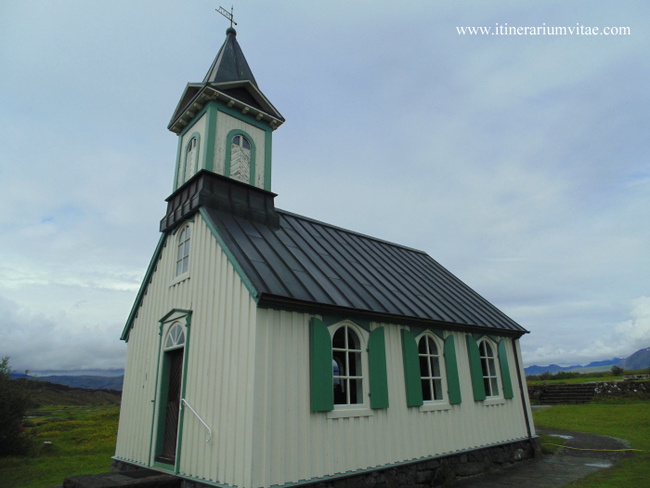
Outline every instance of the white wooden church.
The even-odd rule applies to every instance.
[[[260,90],[237,41],[235,29],[228,28],[225,41],[202,82],[188,84],[168,126],[178,137],[175,173],[167,211],[160,224],[161,237],[121,337],[129,344],[115,461],[170,473],[208,485],[245,488],[295,485],[424,461],[535,438],[518,339],[527,332],[422,251],[377,239],[275,208],[271,186],[273,133],[285,120]]]

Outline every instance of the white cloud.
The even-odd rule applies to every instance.
[[[521,339],[525,362],[580,362],[633,352],[634,342],[614,335],[648,341],[644,303],[629,302],[646,295],[650,255],[648,138],[647,35],[650,17],[646,1],[613,6],[606,2],[493,2],[435,3],[418,0],[396,10],[390,2],[304,2],[250,2],[235,8],[239,41],[261,88],[288,121],[273,136],[273,187],[281,208],[424,250],[533,333]],[[36,370],[30,361],[68,364],[73,356],[43,352],[41,339],[60,345],[74,343],[123,358],[118,337],[158,238],[158,226],[172,182],[177,138],[164,129],[186,83],[200,81],[220,46],[227,25],[208,2],[113,2],[109,5],[72,1],[60,3],[14,2],[0,7],[0,71],[6,74],[0,98],[0,181],[0,294],[14,304],[4,306],[20,334],[0,318],[3,341],[16,361]],[[456,25],[493,25],[497,22],[513,25],[630,25],[634,34],[626,38],[458,36]],[[74,367],[85,366],[86,356],[79,355]],[[19,342],[28,337],[33,348]]]

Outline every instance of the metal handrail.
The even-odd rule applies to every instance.
[[[189,408],[204,426],[208,431],[208,438],[206,439],[206,443],[209,443],[211,439],[212,435],[212,431],[210,428],[197,412],[194,409],[185,398],[181,398],[182,402]]]

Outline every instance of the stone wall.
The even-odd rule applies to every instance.
[[[610,397],[624,397],[629,396],[646,398],[650,398],[650,381],[618,381],[614,382],[593,382],[595,398]],[[540,403],[539,400],[547,389],[547,385],[528,385],[528,392],[532,403]]]

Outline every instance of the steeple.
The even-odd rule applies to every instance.
[[[205,77],[202,83],[218,83],[238,81],[249,81],[257,87],[257,84],[251,70],[236,39],[237,34],[235,29],[231,27],[226,30],[226,39],[223,44]]]
[[[174,189],[179,188],[195,174],[203,169],[267,190],[271,190],[271,146],[272,132],[285,121],[282,116],[261,91],[237,40],[237,34],[234,28],[228,27],[225,40],[201,83],[188,83],[169,124],[169,130],[179,135],[179,149],[177,155]]]

